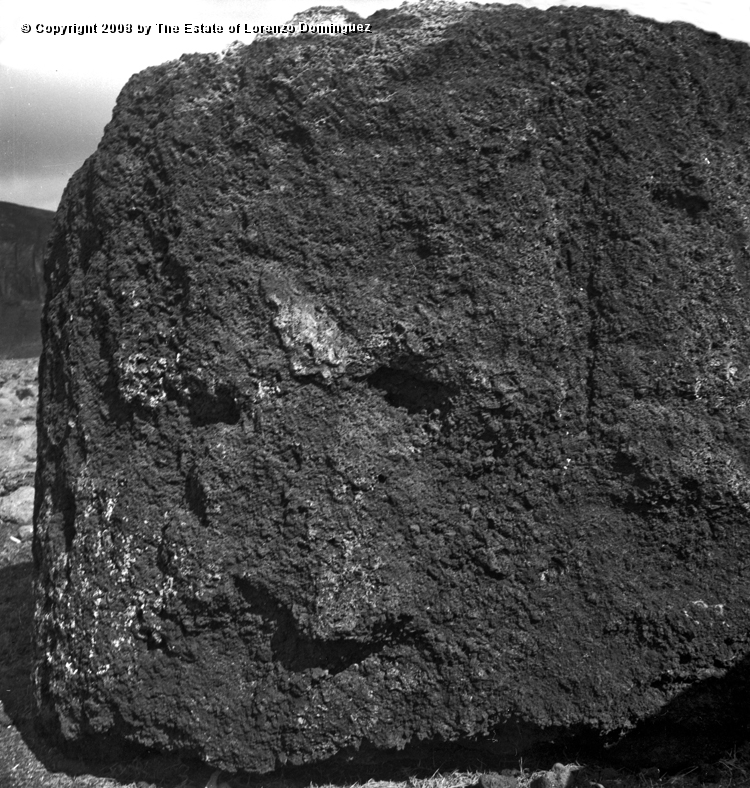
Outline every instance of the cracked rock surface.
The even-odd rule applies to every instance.
[[[669,741],[652,736],[662,764],[714,748],[713,723],[738,726],[748,698],[740,666],[748,653],[750,573],[750,341],[749,47],[698,30],[590,8],[551,9],[426,3],[374,14],[371,35],[271,37],[218,55],[192,55],[134,76],[123,90],[99,148],[70,182],[56,218],[47,266],[39,422],[38,514],[36,536],[36,693],[42,722],[70,743],[127,742],[193,754],[223,770],[267,771],[284,764],[313,763],[353,750],[490,736],[514,756],[542,738],[583,731],[615,735],[659,714],[671,724]]]

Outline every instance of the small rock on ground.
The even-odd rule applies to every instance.
[[[19,488],[0,499],[0,518],[10,522],[22,525],[31,524],[33,519],[34,491],[34,486],[24,486]]]
[[[507,775],[503,775],[496,773],[488,773],[480,776],[479,781],[479,788],[517,788],[518,784],[517,778]]]
[[[551,770],[544,772],[538,772],[532,775],[530,782],[530,788],[589,788],[590,780],[584,769],[577,765],[573,764],[566,765],[558,763],[553,766]]]

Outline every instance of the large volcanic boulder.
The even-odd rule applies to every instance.
[[[51,229],[54,216],[53,212],[0,201],[0,359],[38,356],[41,349],[40,320],[41,307],[44,296],[43,261],[47,240]]]
[[[221,768],[259,770],[326,759],[342,750],[494,735],[500,747],[552,731],[622,732],[715,681],[742,689],[742,672],[727,673],[750,652],[750,316],[750,49],[686,25],[667,25],[602,10],[423,4],[371,16],[371,32],[267,38],[218,55],[193,55],[134,76],[123,91],[99,148],[70,182],[58,213],[47,268],[36,510],[36,689],[43,721],[70,742],[125,741],[196,754]],[[709,725],[706,698],[700,714],[679,713],[682,725]]]

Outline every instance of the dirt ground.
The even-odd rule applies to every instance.
[[[375,763],[370,773],[333,774],[322,769],[294,770],[265,777],[219,775],[207,765],[152,753],[123,762],[94,763],[66,756],[36,729],[32,713],[32,625],[33,621],[31,529],[36,448],[37,358],[0,361],[0,788],[222,788],[330,786],[366,786],[372,788],[577,788],[590,785],[608,788],[647,788],[654,785],[691,786],[750,786],[750,752],[730,752],[717,765],[699,766],[676,775],[663,775],[657,770],[632,774],[590,764],[585,771],[569,770],[563,783],[559,771],[533,771],[523,766],[497,775],[487,763],[487,772],[442,772],[440,762],[402,769],[404,773],[377,780],[383,770]]]

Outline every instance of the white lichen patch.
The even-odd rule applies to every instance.
[[[137,671],[139,614],[154,617],[173,597],[172,578],[137,591],[143,585],[139,572],[145,548],[137,535],[123,530],[121,520],[127,519],[121,510],[120,491],[109,482],[91,477],[89,466],[83,465],[75,484],[76,505],[75,538],[68,548],[50,556],[49,579],[37,605],[35,616],[36,632],[46,642],[44,671],[52,684],[59,683],[70,693],[71,683],[85,685],[94,677],[105,683],[118,680],[114,666],[132,678]],[[46,499],[40,513],[46,518],[51,506]]]
[[[166,399],[164,380],[170,366],[166,358],[160,357],[155,359],[147,357],[144,353],[137,352],[128,355],[126,359],[118,365],[120,374],[120,390],[126,401],[140,404],[153,409]]]
[[[343,333],[336,322],[325,309],[314,304],[312,299],[299,295],[289,283],[277,277],[270,277],[262,283],[265,300],[277,310],[272,323],[279,336],[282,345],[287,352],[293,374],[303,376],[316,376],[325,381],[331,380],[334,375],[343,373],[352,359],[357,355],[357,344]]]
[[[345,368],[349,355],[343,335],[335,323],[327,315],[310,304],[304,303],[281,304],[275,323],[285,347],[293,352],[292,367],[299,374],[311,374],[318,372],[328,380],[336,367]]]
[[[380,558],[370,556],[354,533],[341,538],[341,554],[332,559],[329,565],[322,568],[316,582],[316,608],[313,622],[313,630],[317,636],[325,638],[333,634],[345,635],[355,631],[363,613],[376,607],[381,584],[376,580],[381,564]]]
[[[701,599],[690,601],[682,612],[685,617],[692,623],[698,625],[711,626],[715,623],[719,623],[725,627],[730,626],[726,620],[727,609],[725,603],[710,604]]]

